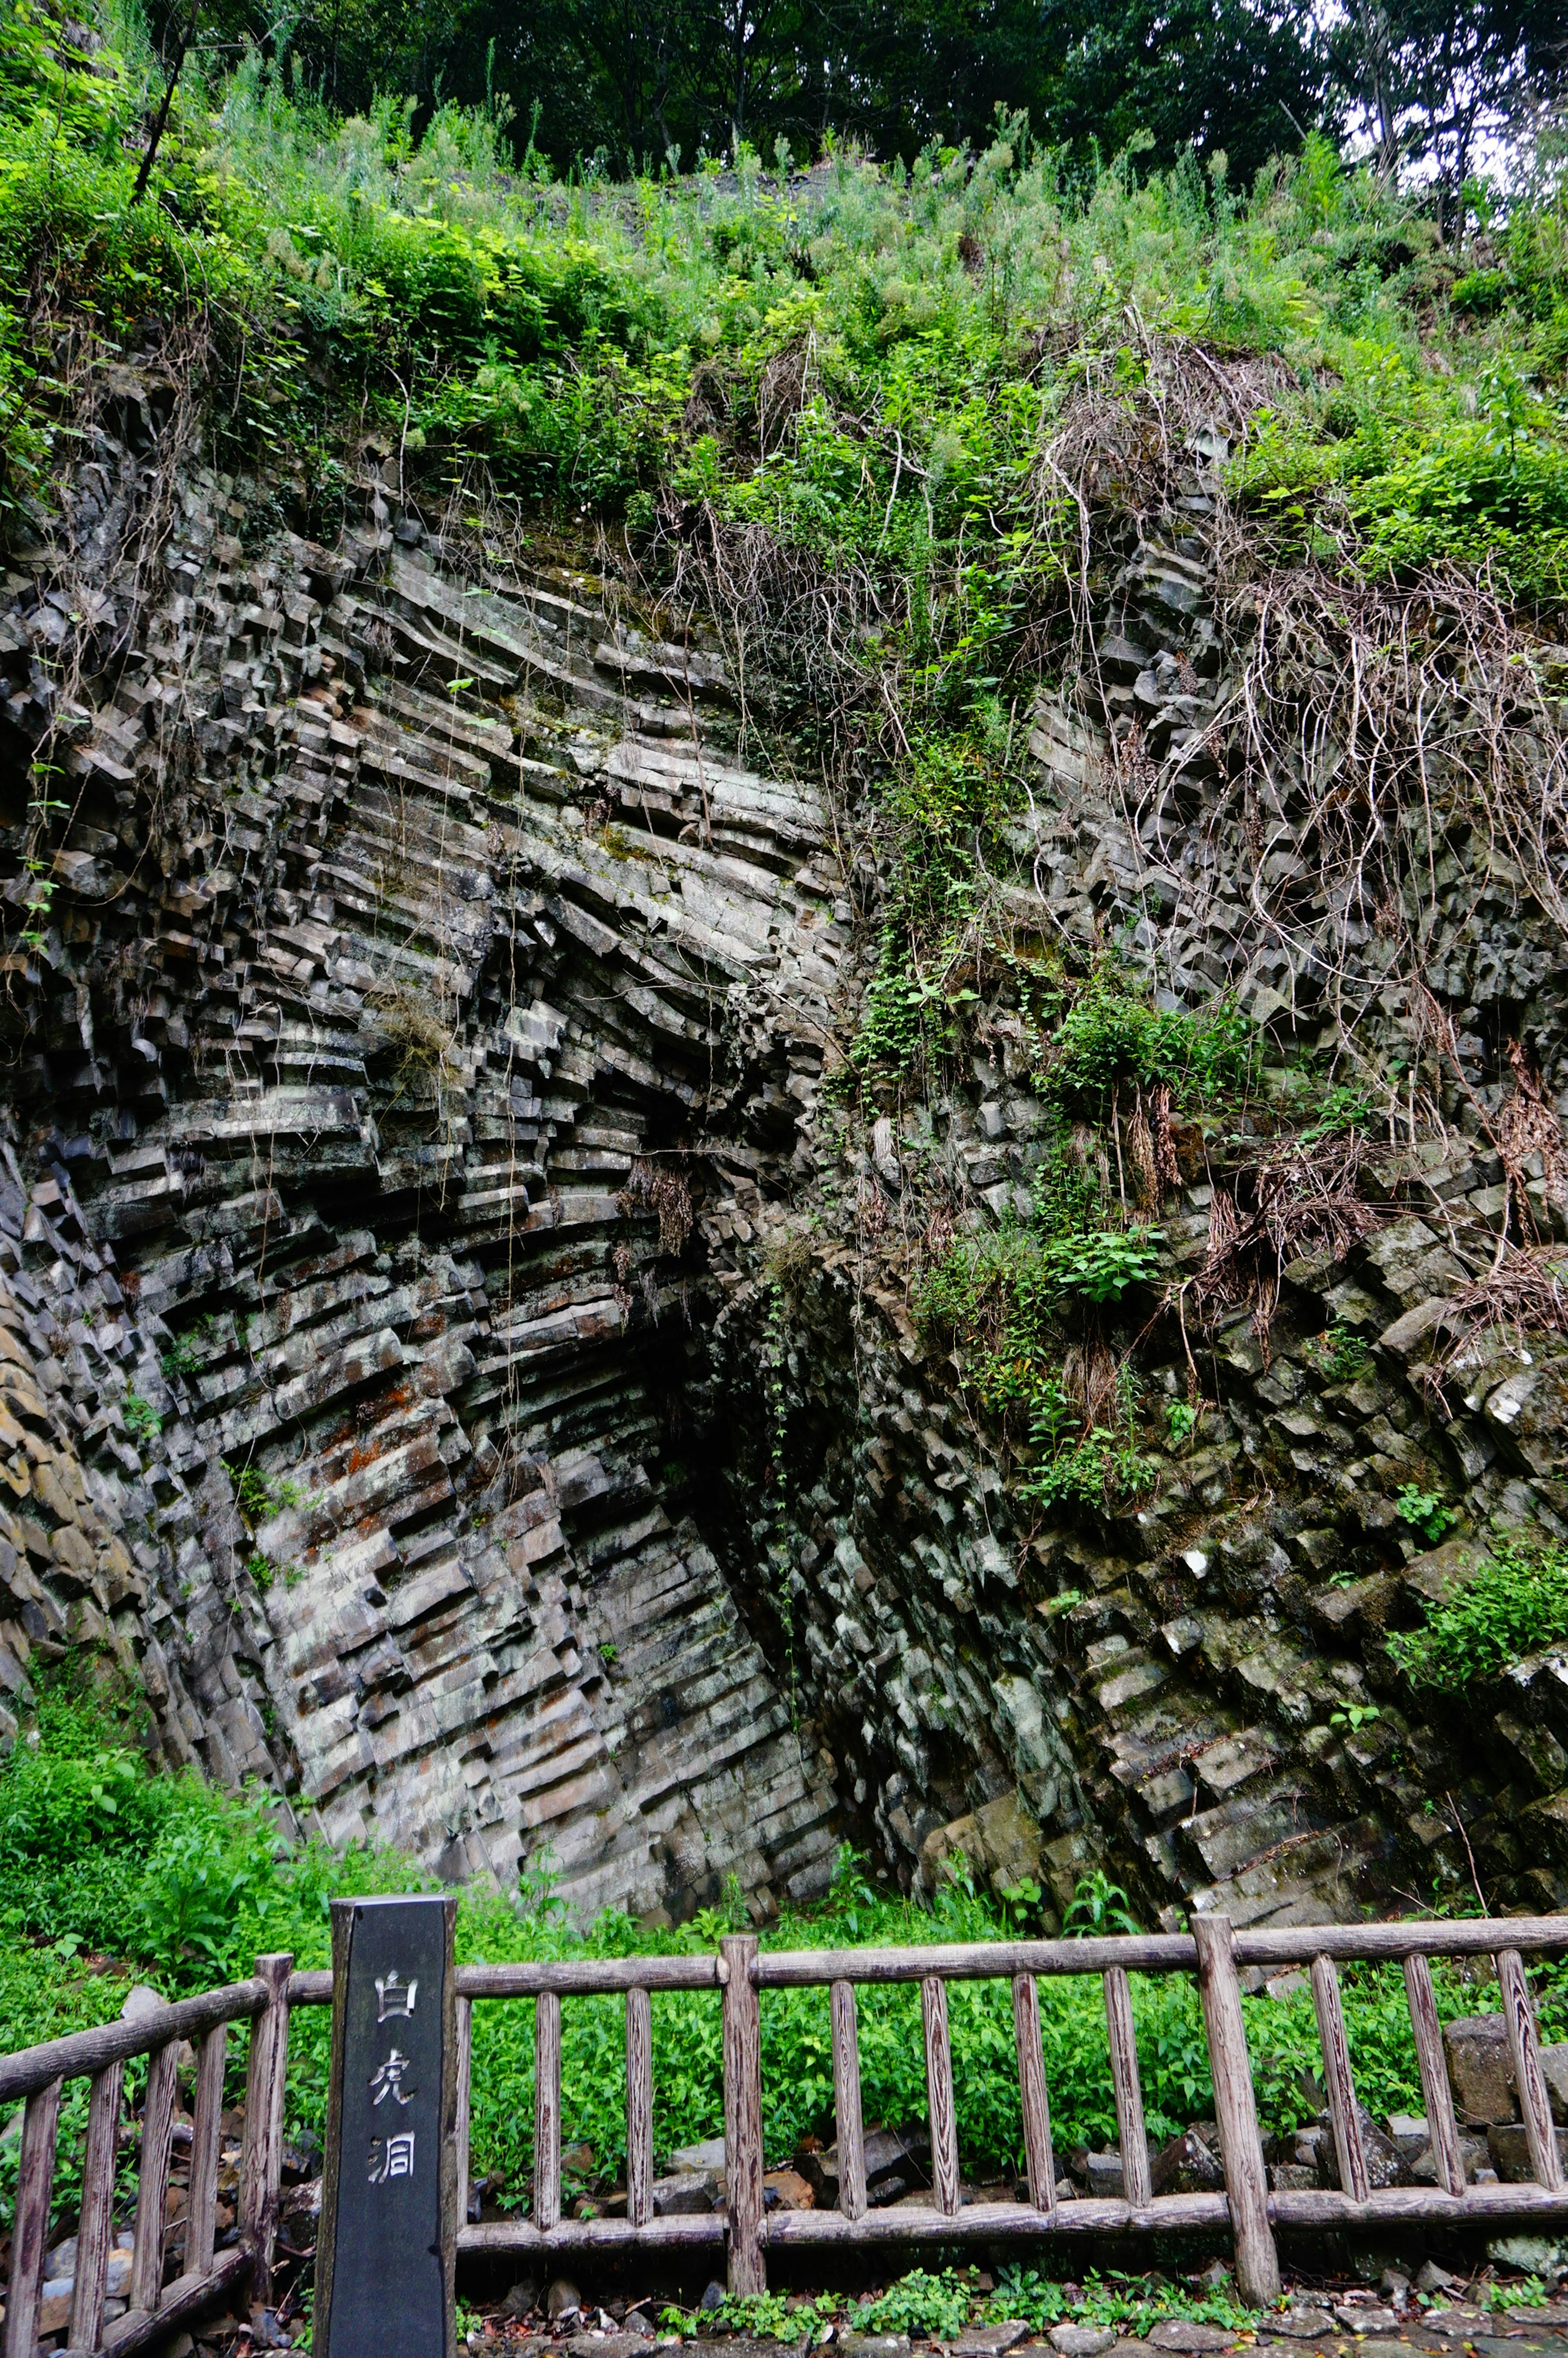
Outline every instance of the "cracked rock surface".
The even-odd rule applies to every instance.
[[[1344,1259],[1288,1267],[1267,1360],[1243,1315],[1203,1345],[1207,1412],[1144,1509],[1088,1529],[1025,1518],[878,1242],[916,1215],[934,1173],[972,1227],[1027,1211],[1046,1127],[1017,1018],[985,1009],[971,1065],[925,1106],[851,1117],[827,1083],[853,1021],[877,890],[802,767],[748,736],[718,646],[652,638],[595,574],[545,562],[505,580],[429,536],[383,471],[330,548],[287,530],[258,492],[192,458],[182,469],[155,587],[114,573],[112,535],[83,508],[70,591],[48,551],[13,550],[0,607],[8,902],[21,906],[28,753],[52,730],[70,798],[47,923],[8,959],[0,1260],[0,1742],[14,1735],[39,1662],[92,1647],[145,1685],[166,1758],[273,1782],[303,1825],[403,1844],[445,1877],[515,1874],[547,1842],[571,1906],[683,1919],[736,1877],[756,1912],[821,1891],[843,1834],[869,1839],[906,1886],[928,1888],[954,1848],[998,1890],[1034,1877],[1058,1913],[1087,1866],[1108,1860],[1150,1909],[1224,1905],[1239,1922],[1342,1915],[1479,1876],[1492,1905],[1568,1901],[1568,1671],[1555,1653],[1519,1665],[1503,1704],[1471,1724],[1400,1700],[1386,1640],[1476,1554],[1463,1538],[1428,1551],[1396,1516],[1400,1487],[1439,1477],[1477,1531],[1500,1509],[1562,1529],[1565,1360],[1488,1345],[1438,1426],[1421,1374],[1452,1295],[1504,1215],[1503,1169],[1472,1121],[1377,1167],[1386,1213]],[[1199,542],[1150,528],[1103,622],[1098,718],[1041,698],[1028,721],[1034,781],[1001,886],[1018,925],[1090,948],[1114,934],[1169,994],[1226,991],[1277,1037],[1310,1033],[1325,987],[1312,953],[1251,931],[1226,833],[1206,824],[1227,691]],[[1552,1088],[1568,1029],[1561,955],[1475,839],[1446,853],[1428,975],[1456,1004],[1459,1045],[1522,1023]],[[103,486],[128,502],[173,401],[129,368],[94,424]],[[1203,1260],[1213,1195],[1196,1139],[1160,1215],[1180,1273]],[[1134,727],[1162,786],[1140,818],[1107,785],[1106,744]],[[1530,1198],[1546,1234],[1564,1226],[1554,1173],[1539,1156]],[[1155,1401],[1184,1393],[1187,1371],[1158,1343],[1147,1376]],[[64,685],[44,665],[70,629],[87,645]]]

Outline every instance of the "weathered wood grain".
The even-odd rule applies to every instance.
[[[645,2225],[653,2217],[652,2189],[654,2169],[651,2002],[647,1988],[638,1986],[627,1991],[625,2028],[628,2221],[634,2225]]]
[[[1012,2202],[964,2204],[951,2219],[938,2210],[906,2203],[871,2211],[862,2222],[849,2223],[832,2211],[774,2212],[768,2222],[769,2250],[804,2246],[951,2245],[1054,2243],[1059,2236],[1111,2234],[1132,2231],[1169,2233],[1223,2227],[1228,2215],[1226,2198],[1218,2192],[1156,2198],[1141,2209],[1116,2199],[1062,2201],[1050,2222],[1033,2204]]]
[[[94,2077],[112,2062],[145,2053],[170,2039],[195,2039],[219,2021],[249,2017],[261,2011],[266,1994],[256,1980],[219,1988],[175,2004],[157,2014],[120,2020],[0,2057],[0,2104],[13,2104],[56,2078]]]
[[[727,2223],[722,2212],[654,2218],[639,2229],[628,2220],[563,2221],[546,2234],[541,2234],[531,2222],[514,2220],[486,2222],[465,2225],[458,2238],[459,2255],[508,2254],[545,2255],[595,2251],[719,2248],[726,2241]]]
[[[200,2277],[209,2272],[213,2262],[224,2077],[227,2048],[227,2025],[219,2025],[206,2035],[198,2051],[192,2126],[183,2274]]]
[[[1536,2183],[1551,2192],[1563,2189],[1563,2180],[1548,2091],[1541,2064],[1537,2026],[1520,1952],[1512,1946],[1499,1950],[1496,1960],[1514,2078]]]
[[[904,1948],[765,1952],[758,1960],[758,1985],[763,1988],[827,1985],[839,1978],[859,1985],[908,1982],[935,1977],[943,1980],[1007,1978],[1023,1972],[1040,1974],[1098,1973],[1118,1963],[1130,1970],[1170,1970],[1195,1966],[1193,1941],[1182,1935],[1127,1938],[1004,1942]]]
[[[11,2270],[6,2299],[5,2358],[34,2358],[38,2303],[47,2248],[62,2082],[58,2078],[29,2094],[24,2117],[11,2246]]]
[[[1433,2155],[1444,2190],[1460,2197],[1465,2190],[1465,2171],[1428,1960],[1419,1953],[1404,1959],[1403,1969],[1410,2014]]]
[[[1238,2281],[1243,2299],[1254,2307],[1271,2306],[1281,2289],[1279,2265],[1269,2219],[1267,2177],[1258,2124],[1229,1919],[1222,1915],[1196,1915],[1193,1920],[1197,1951],[1199,1991],[1206,2027],[1229,2212],[1236,2249]]]
[[[124,2071],[124,2062],[114,2061],[94,2077],[91,2093],[83,2162],[82,2196],[78,2229],[78,2248],[69,2338],[71,2350],[87,2353],[97,2351],[103,2326],[106,2268],[112,2244],[114,2186]]]
[[[270,2307],[272,2297],[272,2262],[276,2232],[282,2154],[288,2027],[288,1988],[293,1960],[288,1953],[270,1953],[256,1959],[256,1978],[264,1991],[264,2003],[252,2026],[240,2180],[239,2226],[241,2240],[252,2255],[251,2299],[254,2306]]]
[[[1137,2209],[1151,2201],[1149,2159],[1129,1981],[1125,1969],[1115,1965],[1102,1975],[1109,2050],[1126,2200]]]
[[[1011,1986],[1026,2164],[1031,2203],[1049,2218],[1056,2209],[1055,2177],[1039,2013],[1037,1984],[1033,1974],[1015,1974]]]
[[[934,1974],[945,1979],[1005,1978],[1023,1972],[1040,1975],[1099,1973],[1117,1965],[1129,1972],[1195,1971],[1198,1956],[1190,1935],[1137,1935],[1068,1941],[1020,1942],[883,1950],[773,1952],[761,1956],[756,1971],[762,1988],[827,1985],[842,1978],[859,1985],[919,1980]],[[1234,1961],[1238,1966],[1305,1964],[1317,1953],[1343,1962],[1356,1959],[1400,1960],[1409,1954],[1452,1955],[1492,1954],[1501,1936],[1520,1951],[1568,1950],[1568,1915],[1536,1919],[1509,1919],[1502,1929],[1485,1920],[1418,1920],[1379,1924],[1295,1926],[1234,1934]]]
[[[637,1985],[650,1990],[711,1989],[722,1985],[721,1960],[703,1956],[649,1957],[627,1959],[570,1960],[504,1964],[468,1963],[457,1969],[458,1994],[471,1998],[527,1997],[550,1990],[558,1996],[622,1993]]]
[[[761,2102],[760,2010],[752,1970],[758,1958],[758,1942],[753,1935],[726,1935],[719,1945],[728,1971],[723,2004],[723,2069],[729,2212],[729,2290],[738,2296],[762,2292],[766,2284],[763,2242],[762,2153]]]
[[[533,2190],[533,2219],[540,2232],[547,2232],[558,2223],[560,2215],[560,1997],[555,1991],[542,1991],[535,1996],[535,2145]]]
[[[1319,2229],[1470,2223],[1487,2227],[1506,2220],[1568,2220],[1568,2190],[1551,2190],[1525,2183],[1468,2186],[1462,2199],[1428,2188],[1390,2188],[1374,2190],[1362,2204],[1338,2191],[1314,2190],[1281,2191],[1270,2195],[1270,2216],[1281,2226]]]
[[[158,2309],[162,2287],[168,2187],[178,2072],[178,2049],[171,2043],[156,2051],[150,2059],[143,2106],[137,2200],[127,2304],[128,2309],[153,2312]]]
[[[922,1981],[922,2009],[934,2185],[939,2208],[948,2217],[959,2210],[960,2180],[946,1985],[940,1977],[930,1974]]]
[[[1310,1978],[1323,2060],[1325,2079],[1342,2190],[1359,2202],[1369,2193],[1369,2181],[1357,2111],[1336,1964],[1321,1954],[1311,1961]]]
[[[157,2312],[129,2311],[105,2327],[101,2346],[109,2358],[130,2358],[140,2350],[167,2341],[178,2327],[193,2321],[243,2279],[250,2268],[250,2256],[242,2247],[234,2247],[218,2255],[211,2269],[204,2275],[183,2275],[166,2287]]]
[[[831,1985],[830,2010],[833,2056],[838,2191],[838,2209],[849,2220],[862,2219],[868,2210],[858,2039],[858,2016],[853,1985],[839,1980]]]

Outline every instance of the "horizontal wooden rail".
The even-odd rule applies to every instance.
[[[723,1958],[696,1955],[634,1958],[565,1960],[497,1964],[472,1963],[458,1967],[457,1993],[470,1999],[527,1997],[547,1993],[558,1996],[617,1994],[637,1987],[652,1991],[721,1989],[728,1978]]]
[[[1001,1978],[1025,1974],[1039,1975],[1098,1974],[1115,1967],[1137,1972],[1195,1969],[1195,1943],[1184,1934],[894,1948],[762,1952],[758,1957],[754,1978],[762,1989],[820,1985],[840,1981],[860,1985]]]
[[[725,2245],[729,2223],[724,2212],[715,2212],[654,2218],[639,2227],[627,2220],[562,2221],[545,2232],[527,2221],[508,2220],[464,2225],[457,2238],[459,2254],[538,2254],[625,2249],[694,2249]]]
[[[728,1975],[722,1958],[697,1955],[615,1959],[573,1959],[493,1964],[475,1963],[458,1967],[457,1994],[465,2000],[529,1998],[548,1993],[559,1996],[622,1995],[632,1989],[656,1991],[722,1989]],[[332,1976],[329,1970],[295,1973],[290,1976],[290,2006],[330,2005],[332,1997]]]
[[[159,2011],[67,2036],[0,2058],[0,2104],[12,2104],[48,2085],[52,2080],[93,2076],[113,2063],[152,2051],[172,2041],[198,2039],[221,2022],[247,2018],[260,2012],[267,1998],[261,1980],[249,1980],[173,2003]]]
[[[1568,1949],[1568,1915],[1542,1918],[1508,1918],[1490,1920],[1430,1920],[1238,1931],[1234,1935],[1234,1952],[1238,1967],[1304,1964],[1318,1955],[1337,1962],[1401,1962],[1409,1956],[1447,1957],[1494,1955],[1504,1948],[1534,1952]]]
[[[1196,1972],[1198,1949],[1192,1935],[1172,1934],[873,1949],[760,1953],[753,1978],[762,1989],[825,1985],[840,1981],[861,1985],[958,1980],[1100,1974],[1112,1970],[1134,1973]],[[1495,1954],[1503,1946],[1524,1952],[1568,1948],[1568,1917],[1305,1927],[1234,1934],[1234,1959],[1238,1968],[1309,1964],[1315,1956],[1339,1962],[1401,1962],[1406,1958]]]

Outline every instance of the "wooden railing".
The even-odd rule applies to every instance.
[[[1219,1915],[1195,1917],[1191,1934],[767,1954],[749,1934],[722,1939],[718,1954],[463,1966],[457,1973],[459,2219],[466,2217],[472,2006],[530,1998],[535,2008],[535,2162],[531,2218],[461,2225],[459,2254],[555,2254],[725,2248],[733,2292],[763,2290],[768,2251],[825,2245],[1011,2244],[1056,2236],[1229,2228],[1243,2297],[1264,2305],[1280,2291],[1274,2231],[1568,2218],[1568,2203],[1523,1959],[1568,1947],[1568,1917],[1294,1928],[1239,1933]],[[0,2060],[0,2104],[27,2098],[4,2358],[33,2358],[62,2082],[87,2074],[92,2082],[70,2349],[127,2358],[248,2277],[252,2305],[268,2301],[278,2199],[289,2006],[332,2001],[330,1973],[291,1973],[289,1957],[260,1957],[254,1980]],[[829,1991],[839,2180],[838,2208],[764,2212],[760,2007],[763,1991],[805,1986]],[[1307,1969],[1318,2023],[1340,2190],[1269,2190],[1244,2030],[1239,1972],[1250,1967]],[[708,2214],[654,2216],[651,1996],[686,1990],[721,1993],[728,2202]],[[1196,1979],[1211,2067],[1225,2191],[1152,2195],[1129,1974],[1189,1973]],[[1370,2188],[1339,1995],[1337,1965],[1356,1960],[1401,1963],[1438,2183],[1432,2187]],[[1429,1969],[1433,1955],[1494,1959],[1533,2182],[1467,2185]],[[1059,2198],[1041,2036],[1039,1980],[1087,1973],[1101,1977],[1125,2189],[1121,2198]],[[933,2180],[929,2207],[868,2208],[857,2037],[857,1987],[920,1983]],[[624,2220],[561,2218],[561,2001],[610,1993],[625,1996],[627,2212]],[[981,1979],[1010,1981],[1022,2105],[1027,2200],[963,2201],[947,2017],[947,1984]],[[105,2329],[103,2303],[124,2062],[144,2051],[149,2058],[128,2310]],[[214,2254],[214,2220],[227,2024],[252,2020],[236,2244]],[[178,2041],[199,2039],[183,2273],[162,2284]]]
[[[26,2099],[3,2339],[5,2358],[34,2358],[51,2212],[59,2115],[65,2082],[88,2077],[91,2088],[68,2344],[70,2352],[127,2358],[194,2317],[248,2277],[252,2300],[267,2301],[279,2195],[291,1956],[259,1956],[254,1978],[0,2059],[0,2109]],[[136,2207],[125,2312],[105,2324],[106,2287],[114,2237],[113,2208],[126,2062],[140,2054],[149,2058],[141,2123]],[[239,2020],[252,2023],[235,2244],[216,2250],[216,2217],[228,2026]],[[167,2200],[173,2147],[179,2045],[197,2043],[182,2273],[166,2286]]]
[[[1280,2291],[1274,2230],[1566,2217],[1568,2207],[1523,1957],[1568,1948],[1568,1917],[1308,1927],[1236,1932],[1225,1916],[1198,1916],[1190,1934],[815,1952],[762,1952],[750,1935],[721,1940],[719,1956],[460,1967],[460,2170],[466,2185],[467,2078],[471,2006],[480,2001],[532,1997],[536,2017],[535,2172],[532,2219],[462,2225],[459,2252],[566,2253],[624,2247],[727,2246],[731,2290],[762,2290],[768,2251],[823,2245],[1009,2244],[1045,2237],[1229,2227],[1243,2295],[1262,2305]],[[728,2208],[707,2216],[652,2216],[652,2080],[649,1998],[654,1990],[721,1989]],[[838,2208],[763,2212],[759,2002],[768,1989],[826,1986],[830,2003],[839,2178]],[[1244,2031],[1239,1972],[1249,1967],[1310,1971],[1341,2189],[1270,2190]],[[1195,1974],[1211,2063],[1225,2191],[1153,2196],[1151,2191],[1129,1974]],[[1428,1961],[1433,1955],[1495,1959],[1534,2183],[1466,2185]],[[1435,2187],[1370,2188],[1337,1985],[1341,1962],[1401,1962],[1438,2180]],[[560,2007],[563,1997],[619,1991],[627,1996],[627,2218],[564,2221],[559,2214]],[[1040,2028],[1038,1981],[1087,1972],[1102,1977],[1125,2190],[1122,2199],[1059,2199]],[[920,1983],[934,2185],[930,2207],[867,2208],[855,1991],[866,1985]],[[962,2202],[946,1985],[977,1978],[1011,1982],[1028,2200]]]

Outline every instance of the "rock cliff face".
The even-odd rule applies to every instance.
[[[1401,1709],[1385,1645],[1461,1547],[1423,1555],[1393,1500],[1436,1479],[1479,1531],[1499,1508],[1561,1529],[1563,1362],[1488,1328],[1435,1408],[1420,1364],[1489,1249],[1516,1179],[1545,1233],[1563,1221],[1555,1113],[1564,1011],[1563,946],[1483,829],[1456,827],[1435,853],[1426,978],[1454,1019],[1436,1136],[1390,1111],[1360,1231],[1285,1265],[1267,1353],[1244,1303],[1201,1347],[1202,1421],[1139,1511],[1072,1522],[1026,1516],[908,1299],[909,1254],[933,1222],[992,1223],[1028,1201],[1045,1119],[1005,996],[981,1006],[971,1071],[917,1111],[853,1119],[830,1082],[853,1022],[878,878],[774,741],[748,736],[717,644],[660,644],[595,575],[430,535],[376,460],[331,546],[288,531],[265,484],[167,460],[178,390],[126,369],[101,405],[61,538],[12,554],[0,619],[14,913],[27,889],[29,753],[42,740],[59,766],[51,902],[8,958],[7,1180],[0,1194],[0,1738],[14,1733],[41,1662],[88,1647],[144,1683],[166,1757],[274,1781],[303,1823],[404,1844],[445,1877],[514,1876],[547,1842],[573,1905],[687,1914],[735,1876],[756,1910],[822,1888],[841,1835],[872,1838],[887,1869],[928,1883],[951,1846],[1000,1887],[1033,1875],[1057,1908],[1097,1860],[1158,1908],[1223,1903],[1239,1919],[1345,1911],[1479,1875],[1491,1902],[1568,1898],[1568,1690],[1555,1657],[1519,1669],[1506,1708],[1472,1725]],[[1259,925],[1209,742],[1226,699],[1205,549],[1177,520],[1134,552],[1101,631],[1098,708],[1033,715],[1033,787],[1000,888],[1019,933],[1122,943],[1172,1001],[1228,987],[1279,1041],[1309,1035],[1348,971],[1382,1037],[1412,1037],[1415,1016],[1364,927],[1332,979],[1301,927]],[[1195,1135],[1161,1215],[1183,1272],[1212,1244],[1213,1189]],[[1152,1398],[1186,1398],[1189,1369],[1170,1321],[1145,1347]],[[1134,725],[1158,792],[1130,809],[1108,747]],[[1540,1116],[1506,1175],[1510,1041]],[[129,561],[124,520],[162,480],[155,563]]]

